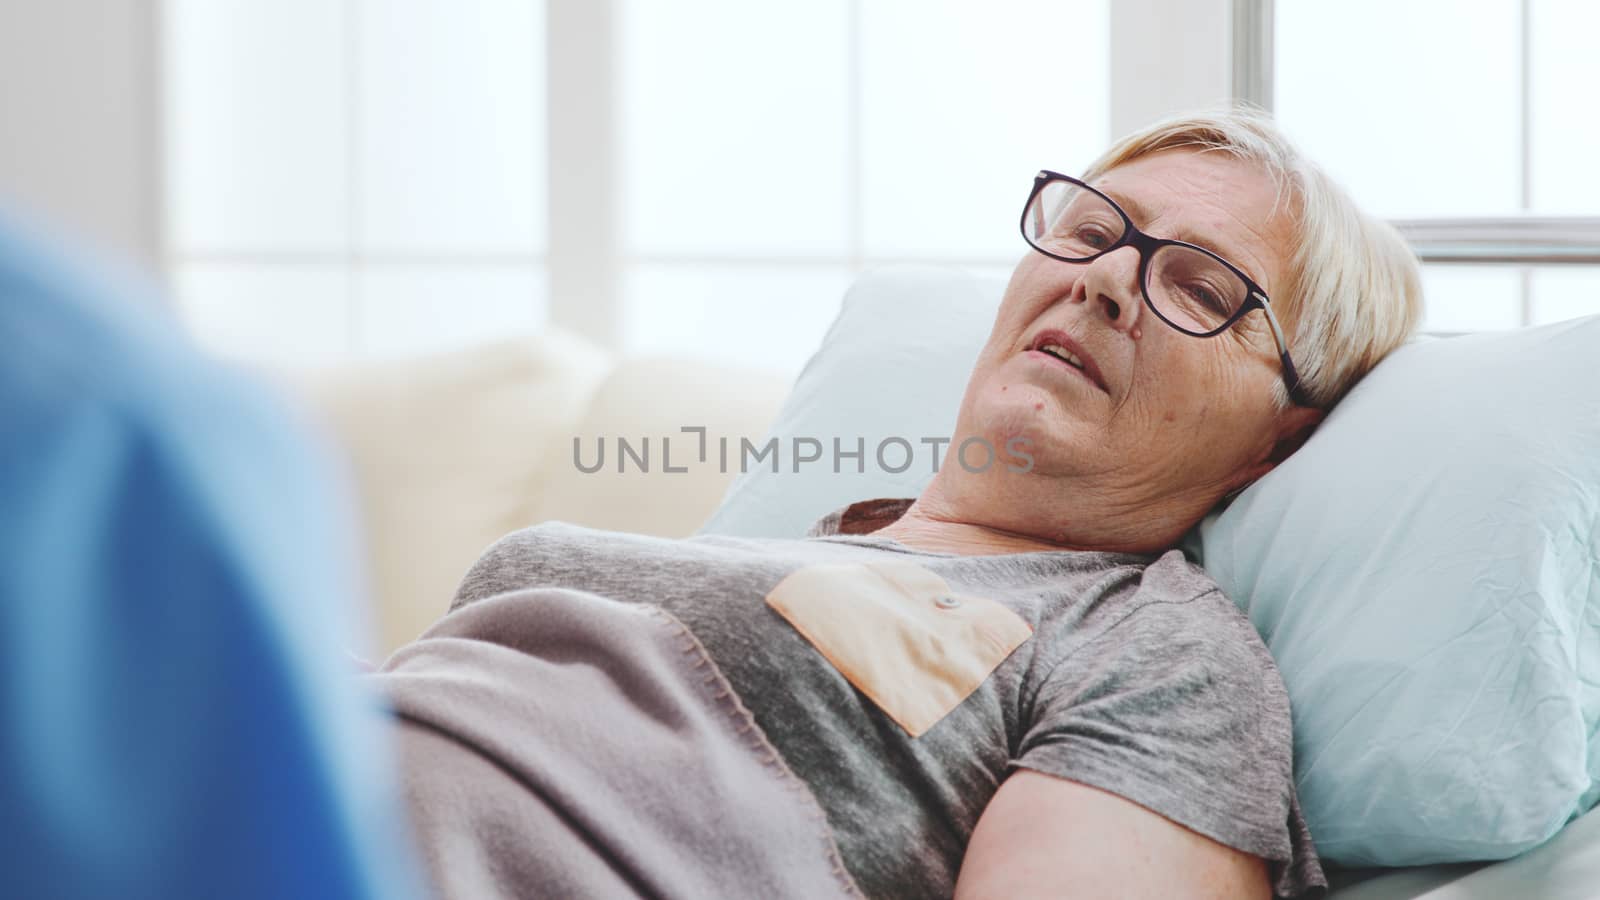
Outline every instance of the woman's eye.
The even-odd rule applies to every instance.
[[[1219,314],[1225,315],[1230,311],[1221,296],[1205,284],[1197,283],[1190,286],[1186,289],[1194,300],[1209,309]]]
[[[1102,249],[1111,243],[1110,236],[1096,226],[1082,226],[1075,232],[1075,237],[1086,245],[1096,249]]]

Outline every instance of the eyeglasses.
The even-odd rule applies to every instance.
[[[1084,263],[1125,246],[1133,246],[1140,253],[1139,282],[1146,305],[1157,317],[1176,330],[1195,337],[1212,337],[1226,331],[1253,309],[1262,309],[1279,348],[1283,378],[1291,399],[1298,405],[1309,406],[1281,329],[1264,291],[1237,267],[1202,247],[1176,240],[1156,238],[1139,230],[1125,211],[1102,192],[1075,178],[1046,170],[1037,174],[1020,222],[1023,236],[1034,250],[1063,262]]]

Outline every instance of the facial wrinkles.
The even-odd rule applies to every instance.
[[[1137,322],[1132,330],[1124,330],[1103,319],[1092,326],[1105,332],[1108,339],[1097,342],[1102,355],[1116,343],[1126,341],[1128,346],[1118,366],[1121,375],[1108,417],[1108,428],[1128,419],[1136,420],[1164,415],[1164,404],[1176,399],[1162,397],[1162,393],[1143,386],[1144,379],[1166,372],[1179,383],[1192,383],[1182,345],[1174,346],[1173,342],[1189,339],[1162,323],[1146,306],[1138,280],[1138,263],[1133,260],[1131,251],[1123,251],[1120,268],[1110,272],[1103,268],[1091,273],[1092,263],[1086,265],[1073,286],[1070,299],[1085,306],[1084,318],[1108,317],[1098,296],[1102,288],[1120,305],[1137,304]],[[1185,372],[1173,372],[1174,365],[1183,367]]]
[[[1143,302],[1137,282],[1138,263],[1134,260],[1132,251],[1123,249],[1083,266],[1069,294],[1069,300],[1084,306],[1083,318],[1097,320],[1093,327],[1107,334],[1107,339],[1096,341],[1080,334],[1079,339],[1094,344],[1088,348],[1093,355],[1098,349],[1097,359],[1103,371],[1109,370],[1123,376],[1109,385],[1115,393],[1109,421],[1117,422],[1133,394],[1138,370],[1138,341],[1133,339],[1131,332],[1123,330],[1101,317],[1109,317],[1109,313],[1102,307],[1100,293],[1108,293],[1113,302],[1123,305]],[[1120,356],[1115,367],[1107,365],[1108,360],[1100,360],[1108,350],[1114,350]],[[1126,350],[1113,346],[1124,340],[1130,345]],[[1142,307],[1137,316],[1142,326],[1144,319]],[[1133,315],[1130,310],[1121,315]]]
[[[1229,198],[1247,195],[1253,186],[1241,179],[1241,172],[1226,169],[1219,171],[1209,167],[1201,171],[1168,168],[1139,171],[1140,186],[1135,187],[1114,170],[1102,179],[1102,188],[1134,199],[1145,213],[1154,213],[1156,218],[1135,225],[1162,238],[1170,233],[1191,235],[1200,239],[1190,241],[1212,249],[1247,273],[1270,298],[1275,288],[1276,269],[1268,264],[1267,252],[1278,243],[1287,224],[1279,215],[1259,221],[1237,213]],[[1277,347],[1262,313],[1252,312],[1218,337],[1236,340],[1247,352],[1264,353],[1274,361],[1277,357]],[[1227,235],[1226,248],[1215,246],[1217,242],[1204,240],[1207,234]],[[1184,198],[1184,202],[1171,202],[1172,197]]]
[[[1182,386],[1197,384],[1196,374],[1190,370],[1193,357],[1187,356],[1183,347],[1173,345],[1175,341],[1192,340],[1157,321],[1151,330],[1160,329],[1153,334],[1148,331],[1140,341],[1134,342],[1129,383],[1121,399],[1112,410],[1111,423],[1129,420],[1135,422],[1165,422],[1168,413],[1174,413],[1174,423],[1181,423],[1195,415],[1194,407],[1204,401]],[[1121,456],[1131,461],[1141,454],[1130,452]],[[1141,429],[1135,428],[1117,433],[1141,434]],[[1164,383],[1146,383],[1147,379]],[[1190,352],[1202,349],[1189,347]]]
[[[1193,423],[1206,414],[1208,393],[1256,389],[1242,366],[1241,351],[1267,353],[1276,361],[1276,349],[1261,313],[1253,313],[1216,338],[1196,338],[1181,334],[1159,321],[1147,307],[1137,281],[1137,263],[1130,259],[1112,263],[1114,271],[1097,270],[1091,279],[1090,266],[1110,264],[1111,256],[1079,266],[1066,297],[1087,307],[1078,313],[1080,327],[1103,328],[1103,334],[1079,336],[1108,371],[1121,370],[1106,423],[1107,436],[1146,433],[1145,424],[1159,425],[1170,414],[1173,422]],[[1185,235],[1198,244],[1213,247],[1254,279],[1270,295],[1277,270],[1267,265],[1276,219],[1258,222],[1235,210],[1240,199],[1250,200],[1260,189],[1242,173],[1213,165],[1196,170],[1164,168],[1112,171],[1101,180],[1101,187],[1131,200],[1156,218],[1135,223],[1159,236]],[[1085,318],[1106,315],[1098,294],[1107,292],[1120,303],[1138,302],[1140,338],[1104,319],[1090,325]],[[1111,454],[1107,474],[1145,476],[1133,469],[1150,467],[1153,455],[1132,446]],[[1023,314],[1024,330],[1031,330],[1060,297],[1043,281],[1038,301]],[[1093,283],[1102,278],[1128,281],[1113,290],[1110,283]],[[1116,344],[1123,337],[1130,341],[1126,349]]]
[[[1102,190],[1134,198],[1145,211],[1155,213],[1149,221],[1135,223],[1140,229],[1163,238],[1179,235],[1190,235],[1189,242],[1206,247],[1240,268],[1270,296],[1274,288],[1273,270],[1263,253],[1264,249],[1275,246],[1277,237],[1269,229],[1278,223],[1276,219],[1260,222],[1242,217],[1228,200],[1246,191],[1234,173],[1219,174],[1208,168],[1203,174],[1186,170],[1163,169],[1141,173],[1140,179],[1155,186],[1134,189],[1121,183],[1114,171],[1103,178]],[[1173,202],[1167,198],[1183,198],[1183,202]],[[1227,238],[1219,242],[1213,235]]]
[[[1141,339],[1137,339],[1103,321],[1091,327],[1103,328],[1113,339],[1129,338],[1131,346],[1120,391],[1112,405],[1106,424],[1107,435],[1148,435],[1140,425],[1149,422],[1172,424],[1192,423],[1207,416],[1207,410],[1217,405],[1212,395],[1251,389],[1242,375],[1236,355],[1228,353],[1220,339],[1233,334],[1232,330],[1214,338],[1196,338],[1176,332],[1144,308],[1140,312]],[[1165,496],[1171,487],[1147,470],[1152,468],[1175,476],[1183,464],[1130,447],[1117,447],[1103,473],[1128,486],[1128,502],[1147,502],[1150,496]],[[1074,285],[1071,299],[1086,303],[1094,288],[1086,270]],[[1105,315],[1104,311],[1094,305],[1085,315]],[[1240,322],[1234,328],[1243,328],[1248,323]],[[1141,293],[1136,302],[1144,303]]]
[[[1108,432],[1124,419],[1150,414],[1140,409],[1149,392],[1138,387],[1142,367],[1141,356],[1172,337],[1181,337],[1159,322],[1142,306],[1143,298],[1137,283],[1137,263],[1131,258],[1132,250],[1124,250],[1120,267],[1108,273],[1106,266],[1119,266],[1110,256],[1087,264],[1051,263],[1073,266],[1077,271],[1064,296],[1068,303],[1081,307],[1075,328],[1069,324],[1067,330],[1084,343],[1108,377],[1112,403],[1106,422]],[[1118,304],[1139,303],[1139,340],[1104,319],[1091,323],[1087,320],[1106,316],[1098,298],[1100,293],[1109,293]],[[1021,346],[1025,346],[1044,315],[1064,297],[1059,293],[1043,292],[1035,304],[1024,310],[1022,316]],[[1087,327],[1104,333],[1095,335],[1084,333]],[[1117,347],[1118,341],[1128,341],[1128,348]],[[1127,279],[1126,286],[1112,284]],[[1091,274],[1091,266],[1101,266]],[[1119,463],[1126,458],[1118,454]]]

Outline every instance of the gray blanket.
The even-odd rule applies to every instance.
[[[501,594],[459,609],[389,659],[373,677],[395,707],[403,774],[418,848],[441,896],[479,900],[502,897],[818,898],[859,896],[811,791],[784,763],[697,639],[675,617],[649,604],[623,604],[586,591],[540,588]]]

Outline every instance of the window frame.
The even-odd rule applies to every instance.
[[[1390,220],[1424,263],[1519,266],[1521,325],[1532,324],[1531,266],[1600,265],[1600,216],[1523,216],[1406,218]],[[1232,0],[1231,11],[1234,49],[1232,95],[1273,111],[1274,0]],[[1521,206],[1529,209],[1531,186],[1530,120],[1531,100],[1531,0],[1520,0],[1520,56]]]
[[[849,253],[837,258],[764,258],[744,256],[646,255],[625,253],[617,223],[620,158],[618,121],[621,109],[617,60],[620,0],[546,0],[548,151],[548,250],[549,320],[552,325],[577,332],[610,350],[623,349],[623,269],[635,264],[824,266],[858,273],[868,265],[906,261],[864,254],[861,223],[860,56],[863,0],[850,0],[851,99],[846,128],[853,155],[849,192],[853,209]],[[1221,34],[1227,0],[1109,0],[1111,40],[1111,133],[1123,133],[1167,110],[1211,103],[1227,96],[1226,53],[1194,49],[1197,29]],[[948,263],[976,268],[1013,266],[1016,257],[950,259]],[[1155,33],[1144,27],[1149,21],[1162,23]]]
[[[549,263],[551,321],[615,348],[621,335],[621,271],[625,262],[662,261],[625,259],[612,217],[600,213],[615,208],[616,129],[615,28],[618,0],[547,0],[549,45],[551,218]],[[1248,102],[1271,112],[1274,106],[1274,0],[1117,0],[1110,5],[1110,133],[1125,134],[1164,114],[1212,104],[1226,98]],[[1403,219],[1392,222],[1425,262],[1522,266],[1522,321],[1530,322],[1528,290],[1532,265],[1592,265],[1600,263],[1600,217],[1499,217]],[[1522,85],[1523,145],[1527,144],[1529,104],[1528,27],[1530,0],[1522,0]],[[853,46],[859,44],[859,0],[852,0]],[[1529,154],[1523,150],[1523,203],[1529,193]],[[857,240],[847,265],[858,272],[864,264]],[[859,110],[851,109],[851,130],[859,132]],[[1004,264],[1003,260],[967,260],[971,265]],[[683,262],[733,262],[685,258]]]
[[[541,254],[396,254],[350,250],[320,254],[211,252],[175,247],[165,215],[156,240],[163,275],[171,281],[179,264],[200,262],[329,263],[352,267],[393,262],[526,264],[544,266],[547,324],[577,333],[606,349],[620,350],[624,338],[623,275],[631,264],[842,266],[853,272],[888,259],[866,259],[861,245],[860,71],[851,72],[854,88],[846,126],[856,157],[848,190],[855,208],[849,253],[841,258],[793,259],[627,255],[619,226],[620,0],[544,0],[547,132],[546,246]],[[1123,135],[1162,115],[1231,98],[1274,109],[1274,0],[1109,0],[1109,132]],[[1403,219],[1392,221],[1423,262],[1517,266],[1522,274],[1522,322],[1530,322],[1532,266],[1600,265],[1600,216],[1526,216]],[[1530,111],[1530,0],[1522,0],[1522,196],[1526,207],[1530,189],[1528,138]],[[164,65],[162,18],[166,1],[149,7],[156,60]],[[862,0],[849,0],[852,60],[860,58]],[[358,0],[341,0],[348,40],[355,40]],[[1010,267],[1015,258],[949,260],[970,267]],[[357,304],[352,297],[347,313],[352,348]],[[152,169],[160,177],[167,162],[164,147]],[[161,107],[165,89],[152,84],[152,101]],[[165,188],[156,181],[157,207],[165,207]]]

